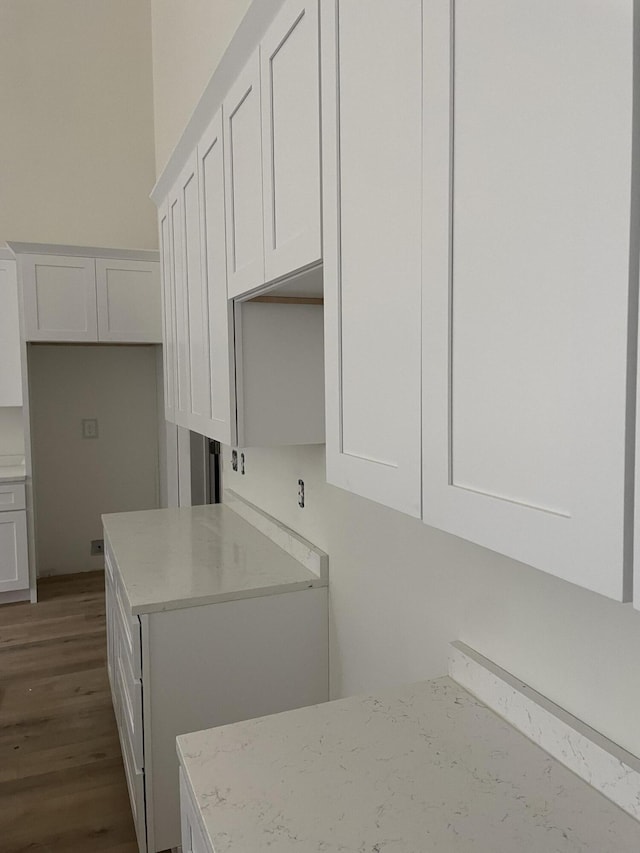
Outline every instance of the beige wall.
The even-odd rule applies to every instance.
[[[159,494],[158,471],[158,434],[156,376],[156,346],[80,346],[31,345],[29,351],[30,394],[33,430],[32,435],[38,571],[40,575],[77,572],[99,568],[103,565],[102,557],[90,557],[90,540],[102,538],[101,513],[157,508]],[[82,439],[81,422],[84,418],[98,418],[99,438]]]
[[[23,411],[21,407],[0,407],[0,455],[24,455],[24,440]]]
[[[151,0],[153,44],[153,64],[156,162],[158,175],[162,171],[211,75],[217,66],[237,27],[250,4],[249,0]]]
[[[441,675],[446,671],[448,642],[462,639],[628,749],[640,755],[640,728],[636,722],[640,703],[640,613],[434,529],[398,513],[325,485],[323,446],[246,450],[246,476],[231,472],[228,447],[224,452],[224,485],[233,488],[330,552],[331,648],[332,695],[336,697],[389,684]],[[230,15],[231,3],[213,0],[172,5],[168,0],[152,0],[154,35],[154,69],[158,164],[162,163],[178,139],[236,18],[241,15]],[[297,506],[297,478],[305,479],[307,505],[302,511]],[[200,26],[218,38],[186,37]],[[179,38],[167,48],[173,27]]]
[[[2,0],[0,7],[0,235],[7,240],[154,249],[157,245],[155,210],[148,197],[155,181],[154,155],[150,15],[149,0]]]

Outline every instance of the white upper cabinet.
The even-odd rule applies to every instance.
[[[161,303],[161,288],[158,263],[148,258],[156,253],[126,250],[101,250],[79,247],[10,243],[18,259],[18,276],[23,298],[24,334],[27,341],[154,343],[162,342]],[[107,256],[98,255],[99,250]]]
[[[270,281],[321,260],[320,137],[318,0],[288,0],[261,42],[262,129],[265,279]]]
[[[229,297],[234,297],[263,284],[265,279],[263,221],[260,71],[259,51],[257,49],[229,91],[223,105],[226,176],[227,268]]]
[[[164,204],[160,212],[159,224],[160,259],[162,286],[163,350],[164,388],[165,414],[166,419],[171,422],[175,422],[176,394],[177,379],[176,372],[177,365],[175,341],[175,292],[172,271],[172,259],[170,221],[168,204]]]
[[[174,285],[176,384],[175,404],[176,422],[183,427],[187,427],[187,420],[191,412],[191,396],[188,295],[185,279],[186,272],[185,245],[185,220],[184,195],[197,187],[197,179],[194,174],[192,161],[181,175],[169,200],[169,218],[171,261],[171,274]]]
[[[95,260],[91,258],[44,255],[25,255],[19,257],[21,279],[23,294],[25,335],[28,341],[43,341],[94,342],[98,340]]]
[[[456,0],[452,17],[450,0],[425,0],[424,31],[425,142],[423,403],[424,407],[424,521],[620,601],[630,595],[630,503],[625,501],[627,463],[633,436],[628,388],[629,302],[637,286],[637,223],[632,224],[633,4],[630,0],[605,3],[564,0]]]
[[[133,340],[140,342],[161,342],[162,336],[161,301],[158,297],[160,285],[158,264],[152,262],[111,259],[96,259],[96,279],[98,322],[98,340],[108,342],[125,342]]]
[[[418,0],[354,2],[340,0],[322,6],[322,114],[326,409],[327,481],[419,518],[421,510],[421,375],[421,214],[422,112],[421,55],[422,3]]]
[[[200,222],[201,260],[203,286],[203,317],[205,324],[203,335],[207,342],[207,362],[206,377],[209,384],[206,390],[204,420],[200,432],[226,444],[236,443],[234,358],[233,353],[233,304],[227,300],[227,268],[225,234],[224,163],[222,110],[219,110],[200,141],[197,151],[200,194]]]
[[[19,315],[16,264],[15,260],[6,260],[0,259],[0,406],[9,406],[16,407],[22,405],[22,394]]]

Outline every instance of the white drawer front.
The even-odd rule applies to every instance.
[[[116,577],[114,586],[117,604],[119,629],[121,644],[129,659],[131,670],[135,678],[140,678],[142,673],[140,624],[138,618],[130,613],[119,578]]]
[[[119,655],[117,665],[117,688],[119,695],[122,725],[127,729],[132,749],[136,770],[142,770],[144,766],[142,705],[142,686],[140,680],[134,678],[126,656]]]
[[[212,849],[206,840],[197,815],[196,807],[186,782],[182,767],[179,768],[180,789],[182,853],[212,853]]]
[[[141,853],[146,852],[146,823],[144,789],[144,773],[136,769],[132,750],[127,731],[125,726],[120,729],[120,740],[122,749],[123,761],[136,833]]]
[[[21,484],[0,484],[0,511],[12,511],[25,509],[26,505],[25,492],[25,485]]]

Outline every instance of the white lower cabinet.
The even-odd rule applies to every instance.
[[[133,817],[141,853],[154,853],[177,847],[183,838],[183,852],[204,853],[207,849],[197,822],[188,831],[181,822],[178,766],[175,739],[181,734],[328,700],[327,587],[319,587],[199,605],[196,591],[188,604],[176,609],[132,615],[110,540],[105,535],[108,672]]]
[[[7,484],[0,483],[0,598],[3,593],[12,593],[29,589],[29,578],[27,532],[25,502],[25,484]]]

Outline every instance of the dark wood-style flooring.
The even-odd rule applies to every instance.
[[[106,650],[103,573],[99,572],[46,579],[39,582],[39,602],[0,606],[0,853],[138,853],[106,671]]]

